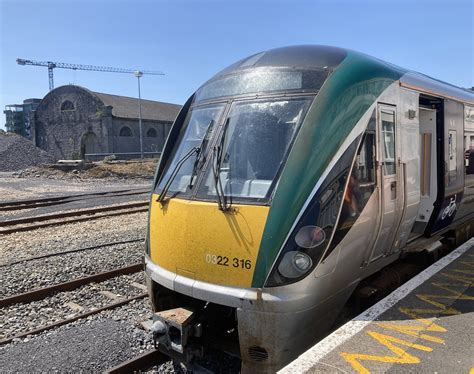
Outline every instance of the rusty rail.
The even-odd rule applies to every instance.
[[[104,196],[108,197],[133,195],[142,194],[150,192],[148,189],[125,189],[122,190],[99,192],[72,195],[54,196],[36,199],[18,200],[13,200],[4,202],[0,202],[0,211],[4,211],[26,209],[59,204],[81,200],[85,200],[89,198],[93,199],[95,196],[99,197]]]
[[[70,223],[82,222],[102,218],[148,211],[148,202],[141,202],[126,205],[114,206],[99,208],[86,209],[81,211],[63,213],[19,219],[0,222],[0,226],[14,226],[12,227],[0,230],[0,234],[10,234],[16,232],[30,231],[35,229],[62,225]],[[62,219],[61,221],[57,221],[31,225],[14,227],[21,224],[32,223],[38,221],[59,220],[57,219]],[[84,216],[87,215],[86,217],[82,217],[65,220],[61,218],[80,216]],[[101,212],[109,212],[105,214],[96,214]],[[141,207],[143,208],[131,209],[134,207]],[[16,220],[16,224],[12,222]]]
[[[110,247],[110,246],[126,244],[138,242],[144,242],[145,238],[140,238],[136,239],[133,239],[121,241],[106,243],[93,246],[86,247],[73,249],[59,252],[47,253],[47,254],[30,257],[2,264],[0,264],[0,268],[1,267],[9,266],[21,263],[35,260],[47,258],[73,253],[91,250],[100,248],[105,247]]]
[[[147,293],[143,293],[136,296],[110,304],[101,308],[93,310],[77,315],[73,317],[56,322],[52,324],[22,333],[0,341],[0,346],[7,344],[11,342],[15,339],[20,339],[25,338],[30,335],[34,335],[42,332],[48,330],[67,324],[92,315],[100,313],[106,310],[110,310],[124,305],[136,300],[142,299],[147,297],[149,295]]]
[[[38,301],[56,292],[70,291],[78,288],[81,286],[94,282],[100,282],[112,278],[116,276],[134,273],[143,270],[143,263],[135,264],[105,272],[85,277],[80,278],[67,282],[46,287],[11,296],[4,298],[0,300],[0,309],[16,303]]]
[[[117,210],[134,208],[139,207],[148,206],[149,202],[146,201],[132,203],[120,204],[105,206],[97,208],[88,208],[80,210],[57,213],[36,216],[30,217],[13,219],[2,221],[0,221],[0,227],[11,226],[30,223],[39,222],[70,217],[74,217],[99,213]]]
[[[106,370],[105,373],[110,374],[127,374],[135,372],[141,372],[149,368],[163,363],[170,360],[170,358],[161,352],[157,350],[153,350],[144,353],[120,364],[112,368]]]

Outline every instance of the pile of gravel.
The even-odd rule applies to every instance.
[[[54,162],[54,158],[46,152],[37,147],[29,140],[17,134],[0,132],[0,171],[15,171],[34,166]]]

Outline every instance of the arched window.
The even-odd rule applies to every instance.
[[[75,110],[75,106],[74,105],[71,101],[67,100],[65,100],[61,105],[61,111],[68,111]]]
[[[146,137],[150,137],[154,138],[157,137],[157,131],[153,128],[149,128],[146,133]]]
[[[132,137],[132,132],[130,128],[126,126],[125,126],[121,128],[119,134],[120,137]]]

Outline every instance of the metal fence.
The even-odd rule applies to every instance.
[[[113,153],[90,153],[84,154],[84,159],[90,161],[99,161],[103,159],[108,156],[113,156],[111,155],[117,156],[117,159],[127,160],[128,159],[136,159],[141,157],[141,152],[115,152]],[[157,152],[149,151],[151,152],[143,152],[144,158],[148,158],[159,157],[162,152],[155,151]]]

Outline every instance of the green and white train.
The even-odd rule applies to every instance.
[[[474,231],[474,155],[465,146],[474,143],[474,93],[357,52],[333,47],[308,45],[279,48],[252,55],[223,70],[200,87],[185,104],[172,127],[157,170],[151,202],[145,260],[148,285],[155,313],[154,335],[159,349],[188,362],[212,346],[235,351],[241,358],[243,372],[277,370],[325,335],[360,282],[413,250],[434,250],[446,235],[461,241],[468,239]]]

